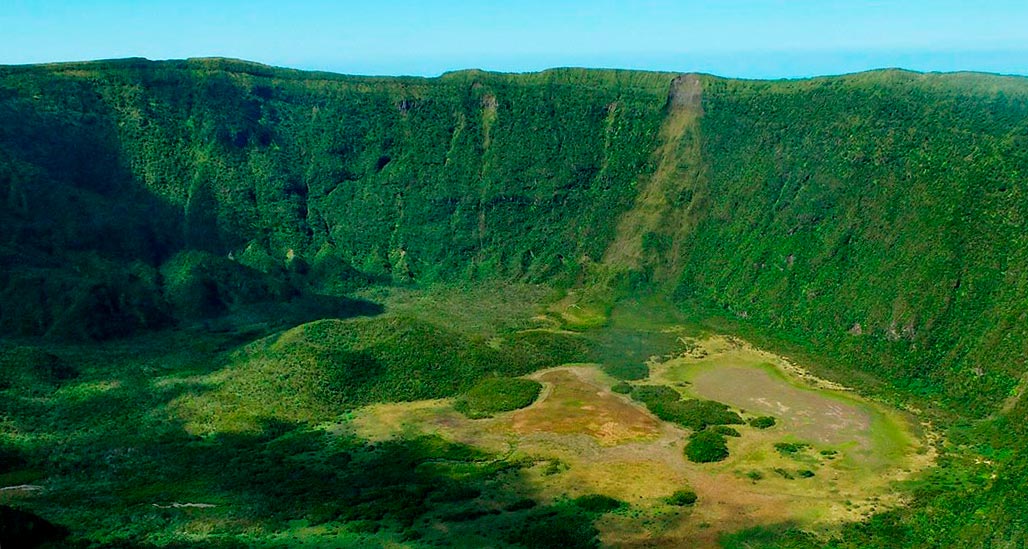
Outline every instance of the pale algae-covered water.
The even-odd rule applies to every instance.
[[[655,378],[674,383],[685,383],[684,391],[691,396],[723,402],[750,415],[770,415],[779,423],[774,429],[790,440],[808,443],[822,449],[846,449],[849,456],[872,468],[887,467],[908,452],[914,441],[910,431],[913,426],[896,411],[830,384],[812,384],[793,375],[796,369],[781,358],[737,342],[716,338],[700,343],[705,352],[697,356],[688,356],[668,361],[655,367]]]

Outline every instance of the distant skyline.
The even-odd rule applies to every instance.
[[[765,0],[704,2],[654,0],[637,2],[544,0],[499,3],[440,0],[377,2],[329,2],[113,0],[82,1],[6,0],[0,15],[0,65],[132,57],[159,59],[217,56],[239,58],[278,66],[356,74],[435,76],[443,72],[467,68],[519,72],[570,66],[704,72],[740,78],[789,78],[846,73],[890,66],[929,72],[965,70],[1028,75],[1028,2],[1000,0],[976,3],[952,0],[916,1]]]

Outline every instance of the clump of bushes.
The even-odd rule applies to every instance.
[[[749,425],[755,428],[762,429],[766,429],[772,427],[777,423],[774,417],[768,416],[759,416],[761,417],[756,417],[749,420]]]
[[[697,431],[702,430],[711,425],[742,424],[742,420],[737,413],[729,409],[727,405],[714,401],[693,399],[676,402],[660,402],[649,406],[650,410],[661,419],[679,424]]]
[[[562,473],[571,468],[566,462],[558,459],[554,459],[549,461],[549,462],[543,470],[543,475],[550,476]]]
[[[731,427],[724,425],[716,425],[709,428],[711,431],[715,432],[724,436],[737,437],[742,437],[739,431]]]
[[[671,387],[663,386],[644,385],[635,387],[631,394],[633,398],[644,403],[660,419],[678,424],[696,431],[700,431],[712,425],[744,424],[742,418],[725,404],[714,401],[695,399],[681,400],[681,395]]]
[[[633,389],[631,385],[627,383],[622,381],[622,382],[617,383],[611,387],[611,391],[615,393],[622,394],[630,394]]]
[[[774,449],[784,456],[792,456],[810,447],[810,445],[805,443],[793,443],[782,442],[774,444]]]
[[[727,458],[729,454],[725,437],[722,435],[712,431],[700,431],[692,435],[685,448],[685,455],[691,461],[697,463],[703,463],[718,462]]]
[[[541,389],[541,384],[532,380],[501,377],[492,377],[480,380],[455,403],[454,408],[472,419],[491,417],[494,413],[516,410],[532,404],[537,398]]]
[[[598,532],[593,523],[595,517],[574,505],[540,507],[530,510],[524,520],[518,523],[509,525],[505,537],[506,541],[517,546],[537,548],[558,547],[569,549],[593,549],[598,547],[597,538]]]
[[[689,506],[694,504],[697,500],[697,494],[693,491],[688,489],[676,490],[672,495],[665,499],[665,502],[670,505],[677,506]]]
[[[605,495],[597,494],[589,494],[574,499],[573,502],[578,508],[590,513],[606,513],[615,511],[625,506],[625,503],[617,499]]]
[[[681,401],[681,395],[677,391],[670,387],[661,385],[640,385],[633,388],[631,392],[632,398],[645,404],[650,407],[656,404],[663,404]]]

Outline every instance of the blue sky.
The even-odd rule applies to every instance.
[[[460,2],[453,0],[333,2],[148,0],[5,0],[0,13],[0,64],[11,64],[139,56],[158,59],[212,56],[236,57],[275,65],[348,73],[435,75],[445,71],[470,67],[504,71],[525,71],[557,66],[613,67],[677,71],[701,71],[727,76],[755,78],[801,77],[897,66],[918,70],[971,70],[1028,75],[1028,0],[955,1],[818,0],[592,1],[549,0]]]

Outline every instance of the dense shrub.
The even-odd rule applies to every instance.
[[[729,454],[725,437],[717,433],[710,431],[700,431],[690,436],[685,448],[685,455],[690,461],[698,463],[705,463],[721,461],[728,457]]]
[[[762,429],[766,429],[771,427],[775,425],[776,421],[773,417],[769,416],[759,416],[749,420],[749,425],[755,428]]]
[[[536,381],[518,378],[492,377],[480,380],[473,387],[457,400],[454,406],[457,410],[471,418],[482,418],[489,417],[496,413],[510,411],[525,407],[533,403],[538,396],[542,386]]]
[[[676,402],[657,402],[648,406],[657,417],[698,431],[712,425],[742,424],[743,420],[737,413],[729,409],[727,405],[714,401],[693,399]]]
[[[714,401],[695,399],[682,400],[679,392],[670,387],[662,385],[638,385],[633,387],[631,394],[633,399],[643,402],[658,418],[698,431],[703,429],[710,425],[744,424],[742,418],[725,404]]]
[[[674,389],[670,387],[662,385],[635,385],[631,393],[633,399],[640,401],[649,406],[660,403],[667,403],[676,402],[681,399],[680,393]]]
[[[732,437],[740,437],[741,435],[739,431],[733,428],[729,427],[725,425],[714,425],[707,428],[714,432],[725,436]]]
[[[531,549],[594,549],[600,546],[596,538],[599,533],[593,525],[594,516],[576,508],[534,508],[522,523],[511,529],[506,536],[506,541]]]
[[[697,500],[697,495],[693,490],[683,489],[675,492],[665,500],[669,505],[678,506],[689,506],[694,504]]]
[[[629,394],[633,391],[633,387],[629,384],[625,382],[618,382],[611,387],[611,391],[615,393],[622,394]]]
[[[805,443],[796,443],[781,442],[773,444],[776,451],[785,456],[791,456],[810,448],[810,445]]]

